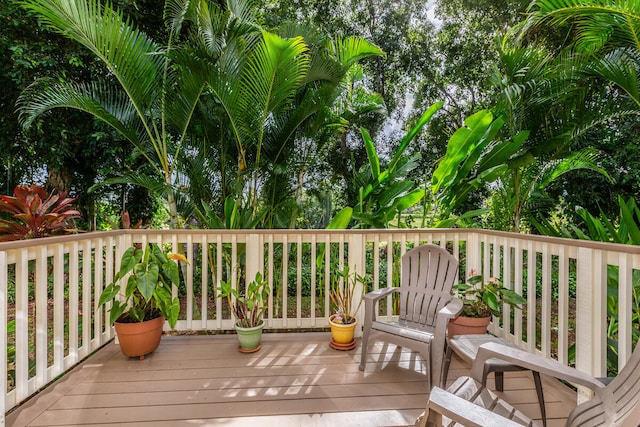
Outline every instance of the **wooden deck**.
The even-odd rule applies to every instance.
[[[359,348],[345,352],[333,350],[328,345],[329,333],[294,333],[290,334],[264,334],[262,350],[253,354],[239,354],[235,335],[165,336],[158,350],[143,361],[125,358],[112,342],[65,376],[6,417],[7,426],[108,426],[278,426],[387,426],[412,425],[427,401],[427,387],[423,360],[414,353],[377,342],[370,354],[371,360],[365,373],[358,371]],[[507,400],[529,415],[539,419],[539,411],[530,373],[518,372],[505,375]],[[549,427],[560,426],[575,404],[575,395],[556,382],[548,380],[545,390]],[[450,381],[468,373],[469,367],[456,358],[449,376]]]

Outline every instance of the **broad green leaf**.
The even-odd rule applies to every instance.
[[[363,139],[365,143],[365,147],[369,161],[373,179],[377,181],[380,174],[380,164],[379,160],[374,143],[370,135],[366,129],[360,128]]]
[[[388,169],[392,171],[395,169],[396,164],[402,156],[408,145],[423,127],[428,123],[435,113],[439,111],[443,106],[445,102],[437,102],[429,107],[420,118],[415,126],[404,136],[389,165]]]
[[[137,283],[137,288],[145,299],[147,301],[151,299],[157,284],[158,284],[159,266],[155,264],[151,264],[146,272],[143,265],[138,265],[134,268],[134,272]]]
[[[494,140],[497,134],[504,124],[504,120],[501,118],[496,118],[489,126],[489,127],[479,140],[475,144],[473,148],[467,153],[467,158],[463,161],[456,174],[456,177],[453,181],[453,185],[461,180],[465,179],[470,175],[472,170],[477,170],[476,174],[480,173],[484,170],[478,167],[478,160],[482,156],[486,149]],[[507,142],[500,142],[497,144],[507,144]]]
[[[421,201],[424,197],[426,192],[424,189],[417,189],[406,195],[399,198],[396,202],[395,208],[401,212],[415,205]]]
[[[236,224],[237,208],[237,203],[232,196],[228,196],[225,200],[224,206],[225,224],[227,229],[234,229]]]
[[[437,193],[443,186],[447,184],[456,173],[460,164],[474,148],[476,143],[480,140],[493,121],[493,116],[489,110],[482,110],[465,119],[465,125],[457,130],[449,140],[445,156],[440,162],[433,174],[432,179],[432,188],[434,193]]]
[[[167,261],[163,266],[163,270],[168,276],[170,283],[166,284],[170,286],[172,284],[178,285],[180,281],[179,278],[179,268],[177,264],[171,260],[167,260]]]
[[[103,305],[107,302],[112,301],[120,291],[120,285],[110,284],[104,289],[100,296],[98,304],[99,307]]]
[[[112,307],[110,311],[110,323],[114,323],[123,313],[127,307],[123,304],[120,304],[120,302],[114,299]]]
[[[348,225],[351,220],[353,213],[353,209],[350,207],[345,207],[338,212],[330,222],[325,229],[346,229]]]
[[[638,223],[634,217],[634,211],[625,203],[621,197],[619,197],[619,203],[621,211],[621,222],[623,222],[627,228],[630,237],[632,242],[636,245],[640,245],[640,228],[638,227]]]
[[[180,303],[178,299],[179,298],[173,298],[171,304],[171,305],[167,311],[168,316],[167,319],[169,326],[174,330],[179,315],[180,309]]]
[[[483,295],[483,300],[491,310],[491,311],[495,313],[500,311],[500,308],[497,295],[491,292],[487,291],[485,291]]]
[[[141,260],[142,256],[142,251],[137,251],[135,247],[132,246],[125,251],[121,259],[121,263],[119,273],[120,278],[124,277],[128,273],[133,270],[134,266]]]
[[[509,141],[500,142],[494,147],[487,154],[483,155],[479,165],[479,170],[484,170],[506,163],[511,157],[514,154],[518,151],[529,136],[529,131],[522,131],[517,134]]]
[[[378,205],[383,207],[388,205],[398,197],[403,195],[414,187],[414,182],[409,180],[397,182],[388,187],[385,188],[383,192],[379,195],[377,203]]]

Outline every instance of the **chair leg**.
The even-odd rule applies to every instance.
[[[494,371],[495,379],[495,384],[496,390],[501,392],[504,391],[504,372],[498,371]]]
[[[370,334],[371,325],[369,322],[363,329],[363,335],[361,345],[361,358],[359,368],[360,371],[364,371],[365,369],[367,358],[368,339]]]
[[[446,385],[448,377],[448,370],[449,372],[452,356],[452,348],[449,346],[447,346],[445,354],[445,359],[443,368],[443,372],[441,382],[441,388],[446,389]]]
[[[541,415],[544,427],[548,426],[547,425],[546,412],[544,398],[542,385],[540,375],[538,371],[532,371],[533,376],[540,408]]]

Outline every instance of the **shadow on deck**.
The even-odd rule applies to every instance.
[[[387,426],[412,425],[425,406],[428,392],[423,360],[417,354],[378,342],[371,348],[366,373],[358,371],[360,349],[343,352],[329,348],[329,333],[293,333],[289,334],[264,334],[262,350],[253,354],[239,354],[235,335],[165,336],[158,350],[141,361],[124,357],[116,345],[110,343],[68,374],[7,416],[6,426],[90,425],[95,426],[278,426]],[[505,374],[505,393],[509,402],[534,418],[540,417],[531,375],[527,371]],[[575,394],[555,381],[548,380],[544,389],[550,427],[564,425],[564,419],[575,405]],[[459,376],[468,374],[469,366],[455,357],[449,376],[450,383]]]

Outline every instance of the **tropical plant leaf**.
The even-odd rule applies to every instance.
[[[353,213],[353,209],[350,207],[345,207],[338,212],[329,223],[325,229],[346,229],[348,225],[351,220]]]
[[[365,143],[365,147],[369,161],[370,166],[373,179],[377,181],[380,174],[380,163],[374,143],[370,135],[366,129],[360,128],[363,139]]]
[[[147,301],[151,299],[158,282],[159,268],[158,264],[150,264],[147,270],[144,265],[136,264],[134,267],[134,275],[136,276],[137,284],[137,288],[141,294]]]

